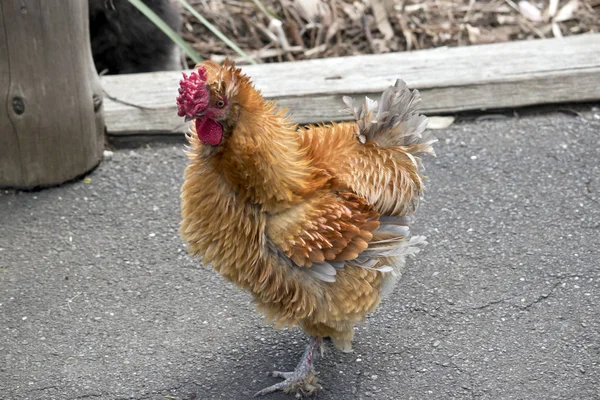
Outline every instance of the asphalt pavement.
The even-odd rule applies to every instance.
[[[411,261],[394,292],[367,321],[356,329],[353,354],[343,354],[331,348],[316,363],[323,389],[318,399],[600,399],[600,120],[561,113],[460,122],[436,133],[438,158],[427,158],[428,189],[413,230],[429,237],[429,245]],[[0,192],[0,398],[8,400],[125,399],[245,399],[278,379],[266,376],[267,371],[293,369],[307,340],[299,329],[275,330],[261,321],[248,296],[188,256],[179,234],[179,190],[186,161],[182,144],[151,144],[140,148],[119,150],[84,180],[38,192]],[[294,397],[277,393],[267,399],[286,399]]]

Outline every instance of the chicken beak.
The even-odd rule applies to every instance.
[[[186,115],[184,119],[185,122],[188,122],[195,119],[202,118],[205,116],[206,111],[202,111],[202,112],[197,113],[192,117],[190,117]]]

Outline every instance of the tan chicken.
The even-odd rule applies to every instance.
[[[432,140],[423,136],[427,120],[414,109],[420,100],[418,92],[409,90],[404,82],[398,81],[383,92],[379,102],[368,99],[357,108],[349,97],[344,99],[357,122],[300,127],[293,123],[272,102],[266,101],[235,65],[204,62],[181,81],[177,101],[179,115],[193,121],[188,137],[191,146],[182,192],[182,215],[181,232],[190,252],[236,285],[251,292],[258,308],[277,327],[300,325],[312,338],[295,372],[273,372],[284,380],[257,393],[261,395],[281,390],[311,393],[319,388],[314,376],[313,361],[314,350],[328,337],[342,351],[351,351],[354,327],[376,308],[385,294],[390,292],[401,273],[407,255],[416,253],[425,242],[422,236],[409,237],[408,215],[415,211],[423,188],[419,154],[433,154]]]

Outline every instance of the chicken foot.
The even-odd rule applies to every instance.
[[[281,390],[288,392],[297,392],[298,396],[306,395],[310,395],[321,389],[321,386],[317,384],[313,366],[313,357],[316,348],[322,346],[322,338],[312,337],[304,352],[300,361],[294,371],[288,372],[274,371],[270,374],[275,377],[279,377],[285,380],[268,387],[256,393],[253,397],[258,397]]]

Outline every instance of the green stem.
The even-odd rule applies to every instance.
[[[207,28],[212,32],[220,39],[224,42],[232,49],[242,57],[252,64],[257,64],[253,59],[234,43],[221,32],[213,25],[201,15],[185,0],[179,0],[180,3],[196,18]]]
[[[151,9],[140,0],[127,0],[133,5],[163,32],[175,43],[196,63],[203,61],[203,60],[183,38],[174,31]]]

